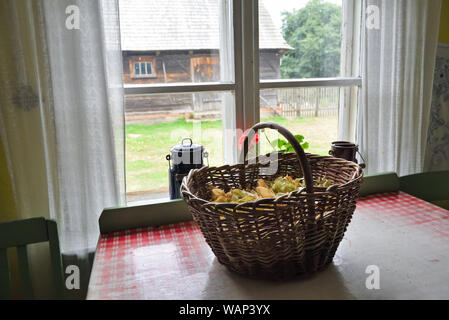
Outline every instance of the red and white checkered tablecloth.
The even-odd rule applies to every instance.
[[[396,227],[400,227],[420,225],[422,229],[434,233],[432,236],[449,239],[449,211],[434,205],[403,192],[391,193],[374,195],[364,198],[360,198],[357,204],[357,209],[356,213],[362,213],[371,219],[386,223],[392,224]]]
[[[401,192],[375,195],[359,199],[354,217],[337,252],[333,266],[312,279],[279,284],[248,279],[230,272],[217,262],[194,221],[162,226],[158,228],[148,227],[102,235],[99,240],[89,285],[88,299],[253,299],[342,298],[394,298],[415,297],[419,292],[410,290],[417,287],[421,290],[431,283],[435,287],[423,292],[426,297],[439,297],[445,294],[449,298],[449,252],[449,212],[405,193]],[[388,292],[380,290],[373,292],[364,288],[365,267],[370,264],[377,264],[391,285]],[[433,272],[438,281],[428,275],[429,271]],[[344,289],[334,288],[340,282]],[[441,283],[446,278],[446,284]]]

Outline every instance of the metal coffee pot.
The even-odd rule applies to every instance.
[[[174,146],[170,149],[170,154],[165,157],[169,162],[169,189],[170,199],[177,199],[181,198],[180,192],[180,188],[182,180],[191,170],[200,168],[204,166],[203,159],[208,157],[208,154],[203,146],[198,144],[194,144],[191,138],[183,138],[181,143]]]

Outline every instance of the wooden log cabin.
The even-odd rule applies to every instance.
[[[168,1],[148,0],[128,0],[120,2],[120,11],[124,80],[125,84],[147,84],[185,82],[212,82],[220,80],[219,36],[219,0],[187,0],[175,0]],[[197,93],[193,94],[162,94],[147,96],[127,96],[126,101],[126,113],[129,118],[138,115],[148,119],[169,116],[189,115],[194,117],[215,116],[220,114],[223,95],[219,93]],[[280,78],[280,59],[290,48],[274,24],[262,1],[260,7],[260,24],[259,28],[260,40],[260,79],[273,79]],[[277,91],[263,91],[260,105],[274,107],[278,101]]]

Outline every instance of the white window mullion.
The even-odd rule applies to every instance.
[[[254,121],[253,125],[260,122],[260,71],[259,60],[260,56],[259,49],[259,0],[253,0],[254,3],[252,8],[253,10],[253,64],[252,68],[254,83],[254,100],[252,106],[252,111],[254,115],[252,120]]]
[[[259,121],[259,60],[258,17],[258,0],[233,0],[234,47],[235,83],[235,122],[236,134],[232,140],[236,143],[244,131],[252,126]],[[237,148],[233,148],[234,161],[237,154]]]
[[[236,128],[240,129],[244,129],[244,125],[243,92],[243,61],[242,46],[243,42],[242,37],[242,0],[233,0],[233,19],[234,51],[234,65],[235,71],[234,75],[236,88],[235,89],[235,114]]]
[[[242,3],[242,11],[243,23],[242,34],[243,74],[244,109],[244,130],[248,129],[260,120],[259,111],[259,39],[258,4],[258,0],[244,0]]]
[[[236,78],[235,73],[234,60],[235,50],[235,32],[233,27],[234,13],[232,0],[220,0],[220,24],[220,80],[223,82],[234,82]],[[231,95],[223,95],[222,112],[223,119],[222,123],[223,133],[223,149],[224,163],[229,164],[235,163],[237,159],[237,140],[235,137],[237,106],[237,91],[234,100]]]

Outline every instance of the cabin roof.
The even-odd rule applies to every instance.
[[[218,22],[219,0],[171,0],[167,1],[153,0],[119,0],[121,38],[122,51],[152,51],[175,50],[202,50],[219,49],[219,26]],[[280,32],[275,26],[269,14],[261,2],[259,18],[260,22],[259,32],[260,38],[259,49],[292,49],[286,42]]]

